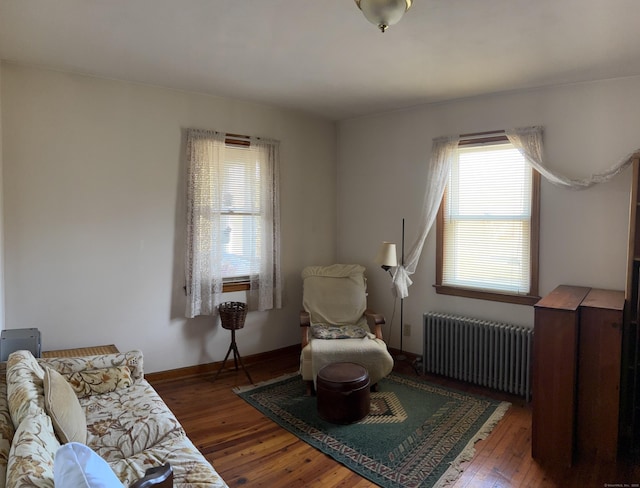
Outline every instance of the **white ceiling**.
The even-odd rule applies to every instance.
[[[640,0],[415,0],[411,10],[384,34],[366,20],[352,0],[0,0],[0,58],[20,63],[242,99],[305,111],[335,120],[427,103],[497,92],[559,84],[640,75]]]

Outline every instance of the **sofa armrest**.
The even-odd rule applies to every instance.
[[[309,312],[301,311],[300,314],[301,338],[301,345],[303,349],[309,342],[310,318]]]
[[[145,471],[145,476],[130,486],[130,488],[173,488],[173,471],[170,463],[165,464],[160,466],[150,468]]]
[[[385,323],[384,316],[367,309],[365,312],[367,323],[370,329],[378,339],[383,340],[382,331],[382,327]]]

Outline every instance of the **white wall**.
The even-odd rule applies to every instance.
[[[249,314],[244,330],[238,331],[238,345],[244,356],[299,343],[298,313],[301,305],[301,270],[305,265],[331,263],[335,258],[336,222],[336,125],[295,112],[234,100],[50,71],[6,63],[2,65],[2,120],[4,131],[4,153],[6,328],[39,327],[43,337],[43,350],[113,343],[121,350],[140,348],[145,352],[146,371],[157,371],[222,360],[229,344],[230,333],[205,316],[187,321],[184,316],[184,149],[183,128],[194,127],[273,138],[281,141],[281,189],[282,253],[285,307],[279,311]],[[229,294],[228,299],[243,299],[242,294]]]
[[[379,244],[383,240],[400,242],[402,216],[406,218],[407,249],[414,241],[423,193],[425,171],[433,137],[532,125],[543,125],[546,156],[549,165],[571,177],[585,177],[607,168],[628,153],[640,147],[640,77],[498,95],[421,107],[341,122],[338,127],[338,260],[347,262],[356,261],[369,267],[370,306],[391,317],[393,308],[389,277],[372,262]],[[614,181],[581,192],[559,189],[543,180],[541,194],[540,292],[543,296],[561,283],[615,289],[624,289],[630,180],[631,174],[628,169]],[[404,350],[422,354],[422,313],[429,311],[441,311],[526,325],[533,324],[533,308],[436,294],[432,286],[435,282],[435,226],[429,236],[405,303],[405,323],[412,324],[412,335],[404,338]],[[399,319],[397,309],[391,344],[399,346]]]
[[[4,199],[3,180],[3,176],[2,127],[2,117],[0,117],[0,329],[4,329],[5,319],[4,283],[4,214],[3,205]],[[2,81],[2,65],[0,62],[0,115],[2,112],[2,100],[1,91]]]

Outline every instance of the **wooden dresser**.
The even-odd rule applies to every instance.
[[[567,466],[571,466],[576,457],[596,461],[614,461],[617,455],[622,331],[624,308],[624,292],[566,285],[561,285],[535,305],[533,366],[532,456],[542,462]]]

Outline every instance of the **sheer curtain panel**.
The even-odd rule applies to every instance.
[[[547,167],[543,159],[543,148],[542,139],[543,129],[539,126],[510,129],[505,131],[505,135],[514,146],[519,149],[530,165],[534,168],[548,181],[557,186],[575,190],[579,190],[586,189],[596,184],[608,182],[627,168],[631,164],[633,157],[640,149],[640,148],[628,154],[618,161],[613,164],[610,168],[600,173],[596,173],[586,178],[580,179],[571,179],[560,173],[552,170]]]
[[[441,137],[433,140],[431,158],[427,171],[426,191],[417,236],[406,255],[403,265],[396,268],[393,278],[393,283],[396,295],[402,298],[408,297],[408,289],[412,282],[410,275],[415,273],[426,238],[435,220],[449,175],[452,160],[457,156],[459,137]]]
[[[225,283],[248,283],[247,300],[250,310],[265,310],[281,307],[281,296],[278,171],[279,145],[277,141],[243,137],[239,144],[235,138],[232,142],[224,133],[190,128],[187,132],[187,246],[186,259],[187,317],[216,314],[218,305],[221,301]]]

